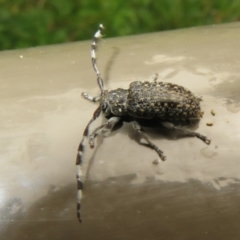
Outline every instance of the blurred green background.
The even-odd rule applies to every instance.
[[[103,23],[107,29],[106,33],[106,37],[120,36],[172,29],[229,22],[240,20],[240,0],[130,0],[126,1],[122,0],[34,0],[30,1],[24,0],[0,0],[0,50],[20,48],[81,40],[91,38],[99,23]]]

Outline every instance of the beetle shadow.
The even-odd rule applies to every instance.
[[[107,138],[102,134],[100,134],[96,139],[96,143],[94,148],[91,150],[93,150],[93,154],[91,156],[89,160],[89,163],[87,167],[86,174],[86,175],[85,179],[88,180],[90,171],[92,166],[94,163],[96,154],[97,154],[99,148],[100,148],[104,141],[104,138]],[[113,137],[117,134],[118,130],[122,128],[123,126],[123,121],[119,121],[114,127],[108,137]],[[106,118],[102,118],[102,124],[106,122],[107,120]],[[88,146],[90,145],[87,142]],[[89,148],[91,149],[90,146]]]
[[[112,68],[115,61],[115,60],[120,52],[120,49],[117,47],[113,47],[113,51],[108,61],[104,70],[104,75],[103,73],[105,85],[108,86],[110,77],[110,73]]]
[[[179,140],[183,138],[189,138],[194,136],[188,136],[184,134],[179,130],[171,129],[169,129],[165,127],[158,121],[140,121],[140,124],[142,128],[144,133],[148,136],[151,141],[164,139],[171,140]],[[149,145],[149,144],[145,142],[139,133],[133,129],[133,127],[129,123],[128,130],[128,134],[129,138],[137,142],[139,145],[144,146],[150,149],[152,149]],[[180,126],[184,128],[190,129],[191,131],[195,132],[198,127],[199,123],[199,122],[186,123],[174,122],[175,127],[176,126]]]
[[[181,131],[173,129],[169,129],[163,126],[159,120],[151,120],[137,119],[142,128],[144,132],[149,138],[152,141],[163,139],[174,140],[178,140],[184,138],[189,138],[193,136],[184,135]],[[139,144],[139,145],[144,146],[152,150],[148,143],[145,142],[141,136],[132,126],[132,119],[128,118],[124,118],[116,124],[108,137],[114,137],[120,130],[124,135],[128,135],[128,137]],[[88,178],[91,167],[94,163],[95,157],[97,153],[99,148],[104,141],[104,135],[102,134],[96,138],[96,144],[92,155],[89,160],[89,164],[86,173],[86,181]],[[199,125],[199,121],[195,122],[188,122],[184,123],[180,122],[173,122],[174,125],[189,129],[195,132]],[[106,121],[104,117],[102,123]]]

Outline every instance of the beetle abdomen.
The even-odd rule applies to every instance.
[[[185,88],[181,86],[175,84],[155,81],[151,82],[145,81],[146,82],[136,81],[130,84],[128,97],[127,104],[127,110],[129,115],[140,118],[156,118],[166,120],[196,120],[200,119],[200,101],[192,92]]]

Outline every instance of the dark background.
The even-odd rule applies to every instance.
[[[240,0],[138,0],[41,0],[33,0],[29,1],[23,0],[0,0],[0,50],[20,48],[81,40],[90,39],[95,31],[99,23],[103,23],[106,28],[106,37],[120,36],[189,27],[222,23],[236,21],[240,21]]]

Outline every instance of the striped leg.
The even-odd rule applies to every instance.
[[[83,91],[82,95],[84,98],[92,102],[99,102],[100,100],[100,95],[93,97],[88,94],[84,92]]]
[[[89,137],[89,143],[92,149],[95,145],[94,141],[97,136],[103,133],[104,133],[105,136],[110,135],[108,134],[112,131],[113,127],[122,119],[119,117],[113,117],[111,118],[104,124],[98,127],[93,131]]]
[[[82,222],[81,217],[80,209],[81,209],[81,198],[82,193],[81,191],[83,188],[83,184],[81,178],[81,165],[83,161],[83,156],[85,148],[85,142],[88,137],[89,133],[89,130],[91,123],[99,117],[101,112],[101,106],[99,106],[94,113],[92,118],[89,122],[84,131],[82,140],[79,146],[78,151],[76,162],[77,168],[77,186],[78,190],[77,199],[77,215],[79,222]]]

